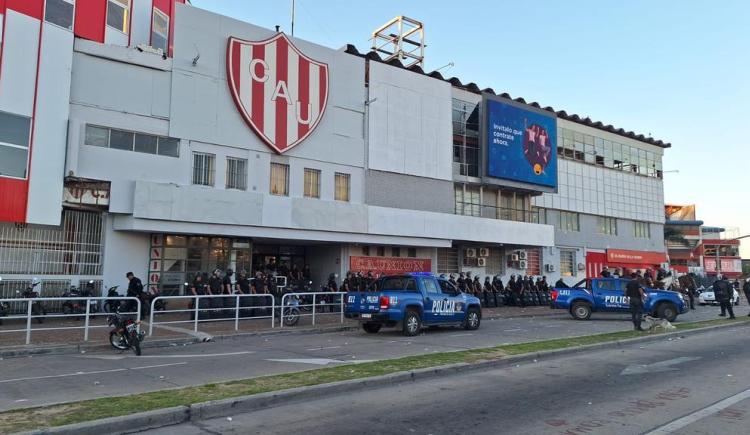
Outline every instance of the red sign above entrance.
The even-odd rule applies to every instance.
[[[243,118],[259,137],[278,153],[283,153],[297,145],[310,135],[322,118],[325,111],[328,95],[328,65],[311,59],[296,48],[284,33],[279,33],[269,39],[261,41],[247,41],[231,37],[228,42],[227,55],[227,73],[231,94]]]
[[[409,272],[431,272],[431,259],[407,258],[381,257],[374,257],[352,256],[350,259],[350,271],[366,273],[371,270],[374,274],[386,275],[397,274],[401,274]]]
[[[607,261],[613,263],[629,263],[645,265],[659,265],[666,262],[666,255],[662,252],[638,251],[623,250],[607,249]]]

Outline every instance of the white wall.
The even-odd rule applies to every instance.
[[[0,110],[28,117],[32,117],[35,88],[40,21],[36,19],[8,9],[5,18],[5,40],[3,45],[2,66],[0,85]]]
[[[131,22],[131,29],[130,46],[137,46],[140,44],[144,44],[149,45],[150,43],[153,4],[152,0],[132,0],[132,4],[131,9],[132,13]]]
[[[369,62],[370,97],[371,101],[375,99],[369,106],[369,142],[368,165],[371,169],[446,180],[452,180],[452,150],[451,87],[449,83],[399,68],[377,62]]]
[[[57,226],[60,222],[66,148],[72,62],[73,32],[45,23],[42,34],[42,48],[40,60],[36,114],[34,124],[34,141],[31,156],[31,165],[27,211],[27,222]]]
[[[148,282],[148,269],[149,261],[150,237],[148,233],[136,233],[113,230],[113,216],[105,216],[103,223],[104,230],[103,277],[104,284],[108,288],[114,285],[118,285],[120,294],[125,294],[127,289],[127,280],[124,274],[131,271],[143,281],[145,287]]]

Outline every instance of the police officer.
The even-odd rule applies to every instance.
[[[713,284],[714,294],[717,301],[719,301],[721,309],[719,316],[724,317],[726,316],[726,312],[728,311],[731,319],[735,319],[735,317],[732,306],[732,302],[733,290],[731,286],[724,276],[719,275],[719,280]]]
[[[250,282],[247,276],[247,271],[241,270],[235,284],[236,290],[238,294],[243,295],[248,295],[252,294],[250,286]],[[257,298],[253,297],[240,297],[240,306],[244,308],[251,307],[255,305],[254,303]],[[242,317],[254,317],[254,309],[248,309],[242,310]]]
[[[222,294],[222,288],[223,284],[222,280],[220,276],[221,272],[219,269],[215,269],[212,274],[208,281],[208,291],[209,295],[217,296]],[[210,298],[210,304],[212,309],[214,309],[213,316],[211,317],[220,317],[224,314],[221,310],[223,307],[223,298],[216,298]]]
[[[745,281],[744,285],[743,283],[743,291],[745,294],[748,301],[749,306],[750,304],[750,278],[748,278]],[[750,313],[747,315],[750,316]]]
[[[143,285],[140,279],[134,276],[133,272],[129,272],[125,275],[129,282],[127,292],[127,297],[133,297],[137,298],[143,302]],[[134,301],[128,301],[128,312],[137,312],[137,303]],[[144,314],[145,316],[145,312],[142,308],[142,318]]]
[[[194,278],[190,288],[191,294],[194,296],[204,296],[207,292],[207,288],[201,273],[199,271]],[[199,319],[205,315],[200,310],[206,309],[210,307],[210,302],[205,298],[197,298],[198,302],[199,315],[198,316]],[[190,309],[195,309],[195,300],[191,300],[190,305]],[[191,320],[195,320],[195,312],[191,312]]]
[[[640,331],[644,330],[641,326],[643,311],[644,307],[643,302],[645,295],[643,287],[638,279],[638,277],[634,272],[631,276],[631,280],[626,284],[626,295],[629,299],[632,320],[635,330]]]

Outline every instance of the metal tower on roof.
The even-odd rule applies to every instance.
[[[403,63],[407,68],[416,65],[424,68],[424,52],[426,46],[424,42],[424,27],[422,22],[403,16],[397,16],[385,24],[374,31],[371,38],[372,42],[372,50],[384,56],[384,61],[389,61],[393,59],[397,59]]]

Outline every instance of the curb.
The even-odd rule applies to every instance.
[[[69,343],[71,344],[42,345],[29,347],[21,346],[14,348],[0,350],[0,359],[44,355],[55,355],[78,354],[84,352],[109,350],[111,347],[107,344]],[[256,336],[298,334],[309,334],[331,332],[341,332],[358,330],[360,325],[340,325],[327,327],[323,326],[303,329],[283,328],[255,331],[241,332],[230,334],[212,335],[212,341],[229,340],[247,337]],[[184,338],[145,340],[142,344],[142,349],[157,348],[204,343],[200,338],[190,337],[192,338]],[[553,317],[561,313],[552,311],[548,313],[521,313],[507,317],[494,315],[488,315],[482,320],[509,320],[521,318],[548,317]]]
[[[90,435],[105,433],[118,434],[131,433],[145,430],[249,412],[272,407],[281,404],[361,390],[367,386],[379,387],[411,381],[424,380],[440,376],[499,368],[530,362],[535,363],[542,359],[549,359],[597,350],[620,347],[631,344],[652,342],[672,338],[699,334],[733,326],[748,326],[748,322],[738,322],[733,324],[716,325],[687,330],[572,347],[568,348],[514,355],[493,360],[480,361],[476,363],[459,363],[394,373],[380,376],[342,381],[212,401],[92,421],[46,429],[23,432],[24,435],[41,435],[45,434],[66,435]]]

